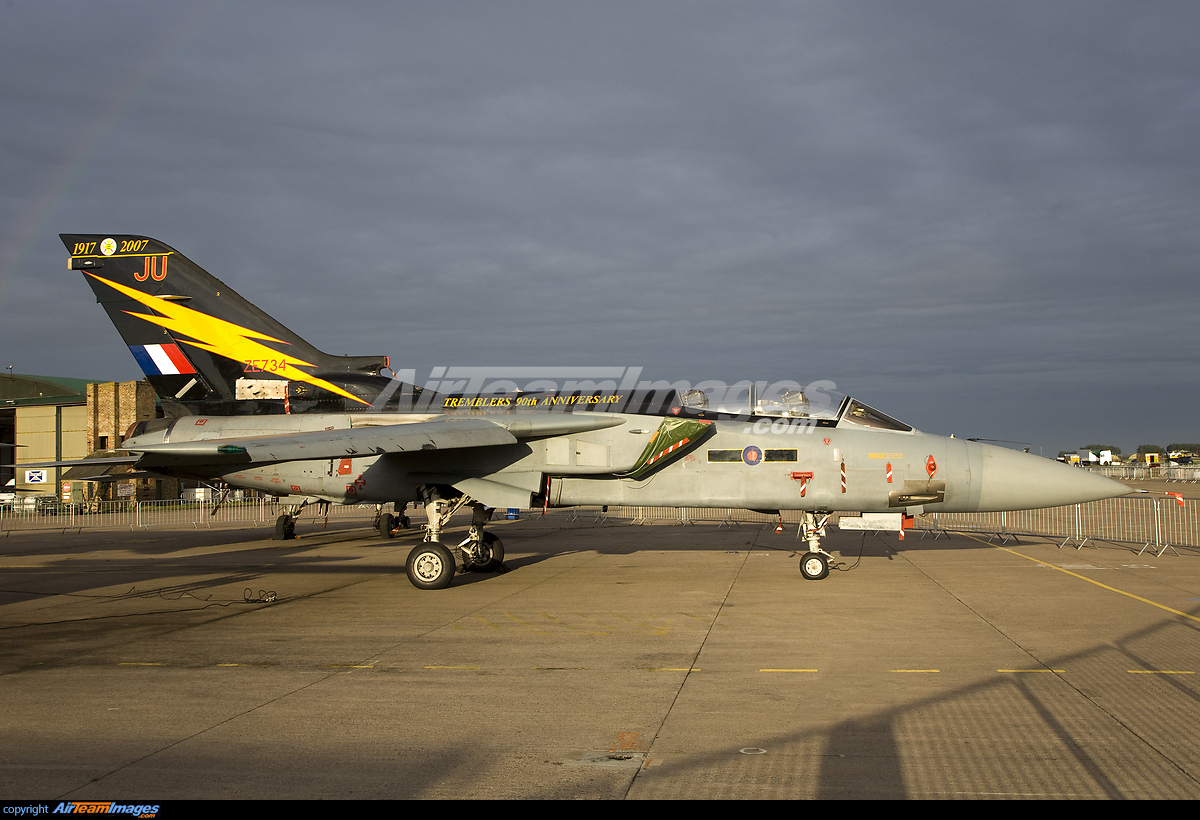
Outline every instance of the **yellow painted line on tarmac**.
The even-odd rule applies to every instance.
[[[539,610],[538,614],[557,625],[577,633],[591,635],[605,635],[610,634],[605,632],[597,632],[579,628],[567,622],[560,618]],[[549,633],[539,631],[537,634],[545,635]],[[525,624],[531,628],[537,628],[532,624]]]
[[[1035,673],[1049,673],[1064,674],[1066,670],[1060,669],[997,669],[997,673],[1012,673],[1016,674]]]
[[[119,662],[117,666],[164,666],[167,664],[155,662]]]
[[[1022,554],[1010,548],[994,545],[989,545],[997,549],[1002,550],[1082,580],[1102,588],[1150,605],[1175,615],[1195,621],[1200,623],[1200,618],[1102,583],[1050,563]],[[963,535],[982,544],[988,544],[984,540],[966,533],[959,532],[955,534]]]
[[[348,665],[334,664],[325,665],[325,668],[374,668],[374,665]]]
[[[804,668],[762,668],[757,671],[764,672],[798,673],[814,673],[820,671],[814,668],[802,669]]]
[[[894,669],[890,672],[897,673],[940,673],[940,669]]]
[[[540,625],[520,618],[513,614],[508,612],[504,612],[503,615],[510,620],[524,627],[534,630],[536,634],[544,635],[549,634],[539,629]]]
[[[1186,675],[1195,674],[1195,671],[1169,670],[1127,670],[1128,673],[1133,674],[1158,674],[1181,675]]]
[[[611,626],[581,612],[571,613],[582,620],[589,621],[595,624],[597,628],[604,631],[597,632],[593,631],[586,634],[599,635],[607,635],[618,627]]]

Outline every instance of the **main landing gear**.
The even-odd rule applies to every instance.
[[[808,543],[808,550],[802,557],[800,563],[800,570],[803,577],[807,580],[821,580],[827,577],[829,573],[829,560],[831,556],[820,548],[820,538],[825,536],[825,526],[830,514],[822,514],[818,516],[810,512],[804,512],[800,535]]]
[[[443,528],[453,514],[467,504],[472,506],[472,523],[467,536],[456,548],[464,571],[490,572],[499,570],[504,562],[503,542],[492,533],[484,531],[483,527],[491,517],[493,510],[463,494],[452,501],[441,498],[436,488],[423,492],[428,522],[424,542],[411,551],[406,562],[406,572],[412,584],[421,589],[442,589],[448,587],[456,571],[455,554],[440,542]]]
[[[454,557],[446,547],[435,541],[427,541],[414,548],[410,553],[406,562],[406,572],[411,583],[419,589],[442,589],[448,587],[456,571]]]

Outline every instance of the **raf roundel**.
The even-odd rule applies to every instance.
[[[761,462],[763,454],[759,447],[751,445],[745,448],[742,453],[742,459],[745,464],[753,466]]]
[[[103,240],[100,245],[100,249],[103,255],[110,256],[116,251],[117,246],[115,240],[110,237]]]

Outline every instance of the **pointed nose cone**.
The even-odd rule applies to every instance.
[[[987,444],[980,444],[980,482],[979,511],[1006,511],[1063,506],[1121,496],[1133,492],[1130,488],[1112,479],[1055,461]]]

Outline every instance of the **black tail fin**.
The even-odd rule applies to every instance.
[[[318,350],[171,247],[142,235],[59,235],[71,255],[70,268],[81,271],[168,410],[175,401],[185,406],[172,413],[228,414],[366,410],[391,380],[379,372],[389,366],[386,356],[360,357],[331,356]]]

